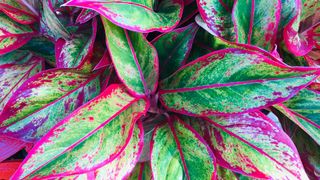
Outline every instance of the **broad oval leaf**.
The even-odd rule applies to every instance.
[[[0,55],[2,55],[12,51],[19,48],[28,42],[36,33],[30,26],[20,24],[14,21],[4,14],[0,12]]]
[[[116,158],[123,152],[133,135],[133,131],[136,120],[146,113],[148,105],[145,100],[132,97],[128,94],[123,86],[119,85],[111,85],[102,93],[94,99],[75,111],[66,118],[60,122],[45,135],[35,146],[30,152],[20,167],[12,178],[14,179],[33,178],[50,178],[71,175],[83,172],[87,172],[102,167]]]
[[[146,33],[154,31],[166,32],[172,30],[179,22],[181,18],[183,10],[183,0],[164,0],[160,2],[157,8],[157,11],[154,10],[154,0],[141,1],[143,0],[119,1],[109,0],[105,1],[93,0],[71,0],[64,4],[66,6],[74,6],[91,9],[96,11],[103,16],[113,23],[123,28],[133,31]]]
[[[232,20],[232,11],[234,3],[234,0],[197,0],[197,2],[199,10],[201,16],[208,26],[213,33],[214,31],[214,35],[220,37],[229,41],[234,41],[236,40],[234,27]]]
[[[194,23],[182,28],[176,29],[168,33],[161,35],[152,41],[152,43],[156,49],[158,53],[160,69],[159,76],[160,74],[160,79],[164,79],[177,70],[181,65],[185,63],[191,50],[194,38],[199,27]]]
[[[248,112],[282,102],[290,98],[310,83],[319,76],[319,69],[315,68],[310,68],[290,67],[275,61],[255,52],[239,49],[225,49],[210,53],[184,66],[169,77],[161,81],[159,94],[162,104],[168,109],[175,112],[196,116],[202,115],[223,114],[239,113]]]
[[[233,8],[232,15],[236,36],[236,41],[239,43],[250,44],[258,46],[269,51],[271,51],[274,47],[275,42],[277,34],[278,26],[280,19],[281,8],[281,4],[280,0],[261,1],[259,0],[236,0]]]
[[[11,97],[6,105],[0,115],[1,128],[0,129],[1,133],[27,141],[35,142],[46,133],[58,122],[77,108],[97,95],[100,91],[100,84],[98,74],[82,74],[71,70],[63,69],[51,69],[39,73],[24,82]]]
[[[83,69],[87,71],[90,71],[91,67],[86,67],[84,66],[89,66],[90,62],[89,62],[92,55],[97,31],[97,22],[95,18],[92,22],[92,24],[91,31],[84,33],[74,34],[72,38],[70,40],[66,40],[62,38],[59,38],[55,44],[55,48],[56,66],[58,68],[78,68]]]
[[[182,121],[176,117],[171,119],[166,123],[155,128],[150,147],[151,149],[150,155],[151,157],[151,167],[154,180],[163,179],[214,179],[216,175],[216,170],[215,159],[212,152],[208,146],[198,133]]]
[[[44,69],[44,59],[36,56],[28,52],[22,51],[24,52],[17,52],[9,53],[0,58],[0,62],[2,58],[9,58],[5,60],[8,64],[5,63],[0,65],[0,113],[7,102],[18,87],[25,81],[32,76]]]
[[[21,24],[31,24],[37,21],[38,19],[39,18],[22,3],[20,1],[14,0],[1,0],[0,5],[0,11],[4,12],[5,14],[15,21]]]
[[[295,146],[289,137],[270,119],[260,112],[254,112],[235,116],[214,116],[202,118],[209,122],[208,127],[210,135],[207,139],[210,143],[212,149],[217,159],[217,163],[224,167],[241,173],[245,175],[257,178],[276,179],[308,179]]]
[[[116,71],[121,81],[128,87],[129,91],[138,96],[150,95],[156,91],[158,83],[158,58],[156,49],[148,42],[142,34],[126,30],[116,26],[109,21],[105,18],[102,18],[105,30],[106,40],[107,46]]]

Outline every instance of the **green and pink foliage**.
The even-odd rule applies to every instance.
[[[103,180],[115,179],[142,180],[184,179],[190,180],[283,179],[312,180],[320,178],[320,37],[320,2],[315,0],[131,0],[0,0],[0,179]]]

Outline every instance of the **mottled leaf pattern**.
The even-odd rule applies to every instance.
[[[128,88],[130,91],[138,96],[148,95],[155,92],[158,84],[158,58],[157,53],[154,47],[144,38],[142,34],[126,30],[116,26],[109,21],[103,17],[103,22],[105,30],[106,38],[107,45],[114,65],[118,75],[123,82]]]
[[[163,105],[169,109],[169,110],[185,114],[198,115],[221,114],[226,114],[253,111],[253,110],[278,103],[284,101],[297,93],[298,90],[303,88],[309,83],[317,77],[317,69],[299,68],[295,68],[289,67],[271,60],[266,57],[256,53],[244,50],[236,49],[223,49],[225,50],[216,51],[200,58],[184,66],[172,75],[160,83],[160,99]]]
[[[82,9],[80,14],[79,15],[76,20],[77,23],[81,23],[81,24],[85,23],[90,20],[96,16],[97,16],[97,13],[94,11],[87,9]]]
[[[137,163],[134,169],[128,178],[128,180],[152,180],[152,175],[150,162],[144,162],[140,163]]]
[[[214,179],[216,175],[215,159],[209,147],[199,135],[189,126],[175,117],[168,121],[169,122],[157,127],[155,129],[151,143],[151,166],[154,179]]]
[[[17,90],[8,101],[0,115],[1,126],[0,130],[2,134],[6,134],[27,141],[36,141],[46,133],[53,126],[74,110],[100,93],[100,86],[98,76],[98,74],[91,75],[83,74],[63,69],[55,69],[41,72],[24,82]]]
[[[171,30],[178,24],[183,12],[183,0],[162,0],[158,6],[156,12],[154,9],[154,0],[141,0],[119,1],[108,0],[106,1],[76,0],[70,0],[64,5],[71,6],[75,6],[83,8],[88,8],[96,11],[113,23],[121,27],[132,31],[141,32],[145,33],[153,31],[158,31],[163,32]]]
[[[275,44],[277,30],[280,19],[281,8],[281,4],[280,0],[260,1],[262,0],[236,0],[234,6],[232,14],[233,21],[234,21],[236,37],[237,42],[247,44],[252,44],[260,47],[269,51],[271,51],[274,47],[274,42]]]
[[[135,98],[129,95],[123,86],[117,85],[112,85],[97,97],[85,105],[75,111],[59,123],[36,144],[13,177],[18,179],[28,177],[50,177],[71,175],[77,172],[83,172],[93,170],[102,166],[118,157],[127,145],[132,137],[135,122],[146,110],[148,106],[144,100]]]
[[[204,119],[208,121],[211,125],[209,126],[210,138],[210,144],[217,159],[217,162],[222,166],[252,177],[260,178],[283,179],[306,179],[307,176],[304,170],[297,151],[294,145],[288,136],[271,120],[263,114],[259,112],[252,112],[252,113],[235,116],[227,116],[223,117],[213,116]]]
[[[22,3],[16,0],[2,0],[0,3],[0,11],[4,12],[4,13],[12,19],[19,23],[24,24],[31,24],[37,21],[38,17],[31,11]]]

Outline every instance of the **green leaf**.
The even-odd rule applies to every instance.
[[[134,169],[130,175],[128,179],[129,180],[152,180],[152,175],[150,162],[143,162],[141,163],[137,163]]]
[[[199,27],[194,23],[182,28],[176,29],[168,33],[161,35],[152,41],[152,43],[155,47],[158,53],[159,59],[160,70],[159,75],[160,73],[160,79],[164,79],[177,70],[181,65],[185,63],[191,50],[194,38],[197,31]]]
[[[98,74],[81,74],[81,73],[65,69],[51,69],[39,73],[25,81],[15,92],[8,101],[0,115],[0,132],[9,136],[24,140],[33,142],[36,141],[46,133],[57,123],[77,108],[97,95],[100,91],[100,84]]]
[[[235,173],[228,169],[224,168],[220,166],[217,166],[217,180],[238,180],[237,175],[236,177]]]
[[[156,127],[151,143],[151,167],[154,179],[203,179],[201,180],[210,179],[214,179],[216,175],[216,170],[215,159],[210,149],[198,133],[197,133],[187,124],[175,117],[174,119],[170,119],[167,123]]]
[[[208,122],[207,127],[210,135],[207,139],[216,157],[218,164],[229,169],[251,177],[266,179],[307,179],[307,176],[305,172],[296,148],[290,138],[275,123],[261,112],[254,112],[235,116],[213,116],[202,118]]]
[[[125,153],[126,156],[131,156],[131,151],[134,155],[136,148],[131,148],[127,149],[128,144],[132,138],[135,122],[146,112],[148,105],[145,100],[132,97],[128,94],[123,86],[119,85],[111,85],[102,93],[94,99],[75,111],[49,131],[35,146],[29,153],[25,160],[12,178],[14,179],[33,178],[41,179],[46,178],[51,178],[70,175],[95,170],[107,164],[117,158],[122,158],[124,149],[130,151],[130,153]],[[141,133],[143,134],[140,128],[139,138],[134,139],[141,139]],[[117,160],[115,166],[119,167],[117,163],[123,162]]]
[[[179,22],[181,18],[183,10],[183,0],[165,0],[161,1],[157,7],[156,12],[154,9],[154,0],[143,0],[121,1],[114,1],[110,0],[104,1],[78,0],[71,0],[64,4],[66,6],[75,6],[83,8],[88,8],[96,11],[103,16],[113,23],[123,28],[133,31],[146,33],[154,31],[166,32],[172,30]]]
[[[21,24],[31,24],[37,21],[38,19],[39,18],[23,4],[23,3],[16,0],[2,0],[0,3],[0,10],[3,12],[12,19],[17,22]]]
[[[320,75],[318,68],[310,68],[290,67],[278,62],[272,60],[267,57],[252,51],[237,49],[225,49],[210,53],[182,67],[172,75],[160,82],[160,101],[166,108],[172,111],[184,114],[193,115],[229,114],[236,113],[249,112],[282,102],[288,99],[294,95],[301,89],[305,87]]]
[[[148,42],[142,34],[126,30],[116,26],[109,21],[105,18],[102,18],[105,30],[106,40],[107,44],[110,54],[112,60],[116,71],[120,79],[128,88],[130,92],[137,96],[142,96],[151,94],[155,92],[157,88],[158,82],[158,58],[156,49]]]
[[[236,39],[238,43],[249,44],[255,45],[260,47],[269,51],[273,50],[275,42],[278,25],[280,20],[281,6],[281,2],[278,0],[263,1],[251,0],[239,0],[235,2],[232,13],[232,17],[234,22],[236,35]]]

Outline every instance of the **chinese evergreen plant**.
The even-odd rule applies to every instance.
[[[0,0],[0,163],[0,179],[86,179],[90,180],[117,179],[152,179],[156,180],[171,179],[203,180],[208,179],[298,179],[303,180],[320,178],[320,33],[320,2],[315,0],[78,0]]]

